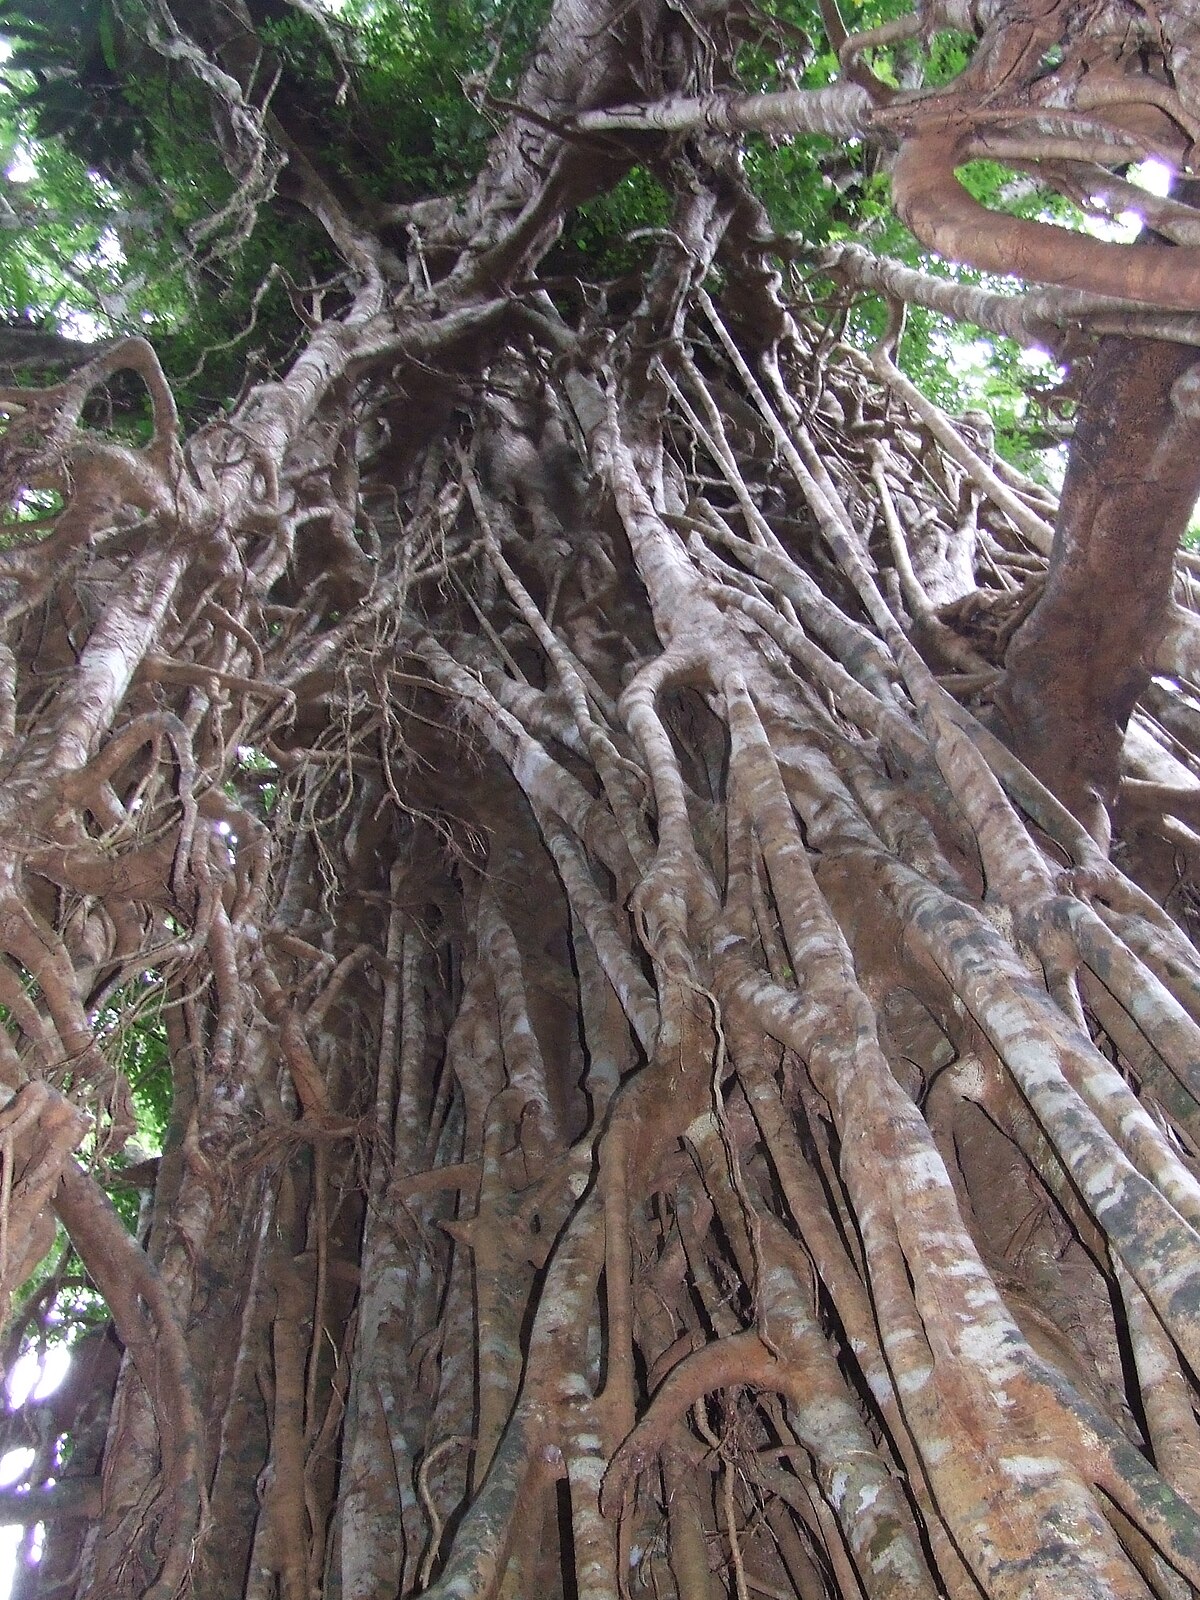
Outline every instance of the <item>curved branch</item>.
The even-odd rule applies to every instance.
[[[613,1457],[604,1478],[600,1498],[601,1511],[609,1519],[618,1515],[628,1484],[665,1447],[672,1426],[681,1420],[695,1403],[711,1391],[749,1384],[785,1392],[789,1386],[784,1370],[756,1332],[744,1332],[708,1343],[679,1363],[662,1383],[646,1412]]]
[[[974,268],[1091,293],[1109,295],[1166,310],[1200,311],[1200,252],[1193,248],[1140,243],[1119,246],[1049,224],[996,214],[968,195],[954,171],[963,158],[963,141],[952,135],[923,134],[903,142],[892,172],[893,200],[897,213],[922,243],[944,256]]]

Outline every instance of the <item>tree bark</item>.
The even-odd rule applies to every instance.
[[[1112,337],[1101,342],[1080,402],[1044,592],[1009,646],[995,700],[1007,740],[1022,759],[1103,844],[1109,837],[1108,811],[1118,793],[1122,744],[1131,712],[1150,679],[1157,650],[1167,631],[1179,543],[1200,492],[1200,416],[1196,354],[1190,347]]]
[[[740,10],[557,0],[475,180],[463,193],[375,211],[303,149],[296,100],[272,110],[252,16],[205,7],[191,27],[161,0],[136,16],[148,54],[211,99],[241,229],[288,159],[287,194],[322,226],[343,270],[284,368],[187,433],[169,380],[144,338],[117,339],[53,387],[0,392],[10,521],[0,548],[0,1288],[22,1276],[62,1222],[52,1278],[19,1302],[8,1357],[87,1317],[110,1316],[124,1362],[97,1362],[94,1401],[19,1407],[32,1458],[23,1600],[671,1599],[1177,1600],[1200,1587],[1200,1180],[1200,958],[1184,929],[1200,894],[1187,854],[1200,784],[1139,788],[1140,830],[1182,863],[1169,892],[1148,893],[1139,855],[1100,847],[1122,731],[1175,585],[1179,615],[1200,626],[1173,542],[1199,469],[1190,356],[1168,307],[1133,308],[1172,339],[1106,344],[1091,382],[1042,604],[1009,651],[1006,745],[976,718],[1008,636],[1045,577],[1052,499],[911,384],[886,341],[870,356],[800,278],[747,181],[740,132],[810,127],[919,146],[931,123],[1093,146],[1124,123],[1070,96],[1117,64],[1122,88],[1188,126],[1189,36],[1171,6],[1146,25],[1074,8],[941,7],[840,42],[850,61],[944,23],[980,29],[975,59],[953,84],[894,97],[859,59],[850,86],[739,93]],[[652,162],[672,208],[636,281],[585,283],[546,264],[570,208],[638,159]],[[1200,719],[1185,687],[1153,748],[1200,772]],[[153,1090],[171,1097],[165,1149],[150,1163],[133,1139]],[[104,1197],[125,1159],[147,1199],[133,1231]],[[115,378],[146,392],[144,428],[104,423]],[[1029,310],[1040,330],[1085,311],[1041,293]],[[889,269],[875,284],[951,302]],[[797,44],[764,14],[755,46]]]

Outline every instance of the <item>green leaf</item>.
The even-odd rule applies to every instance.
[[[98,36],[101,52],[105,63],[115,75],[120,69],[116,45],[116,37],[113,13],[108,4],[101,4],[98,15]]]

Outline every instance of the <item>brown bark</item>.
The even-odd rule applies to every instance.
[[[1050,224],[991,212],[966,192],[954,172],[971,154],[961,136],[920,136],[904,143],[892,174],[896,210],[918,238],[931,249],[985,272],[1010,272],[1032,282],[1061,285],[1071,291],[1112,296],[1117,299],[1187,312],[1194,311],[1200,296],[1200,258],[1194,248],[1174,248],[1160,241],[1141,241],[1115,248],[1106,242]]]
[[[1119,786],[1121,748],[1129,716],[1149,680],[1157,650],[1167,630],[1178,545],[1200,490],[1200,415],[1194,398],[1197,376],[1195,351],[1154,340],[1102,340],[1081,399],[1044,593],[1014,636],[1005,657],[1005,674],[993,695],[1006,737],[1019,756],[1101,841],[1108,842],[1108,811]]]

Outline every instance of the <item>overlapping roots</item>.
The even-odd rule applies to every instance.
[[[167,391],[145,346],[121,345],[55,391],[6,397],[13,482],[60,497],[0,555],[6,610],[0,908],[5,1296],[44,1249],[48,1199],[114,1319],[126,1362],[102,1425],[58,1417],[31,1472],[47,1536],[42,1593],[236,1595],[854,1595],[1184,1595],[1200,1583],[1200,1446],[1192,1375],[1200,1366],[1200,962],[1185,932],[1197,843],[1187,570],[1155,694],[1173,730],[1143,711],[1128,750],[1137,827],[1118,848],[1156,891],[1139,887],[975,718],[1042,570],[1053,503],[994,455],[984,420],[955,421],[914,396],[887,356],[852,352],[807,315],[741,320],[689,284],[671,240],[666,337],[608,342],[536,305],[486,372],[440,379],[439,441],[406,455],[412,411],[386,384],[341,386],[309,415],[285,383],[180,449]],[[133,1131],[118,1016],[156,1009],[173,1082],[172,1132],[136,1239],[117,1219],[99,1183]],[[150,384],[158,430],[140,450],[82,429],[87,394],[126,366]],[[42,1293],[18,1322],[29,1333],[54,1297]]]

